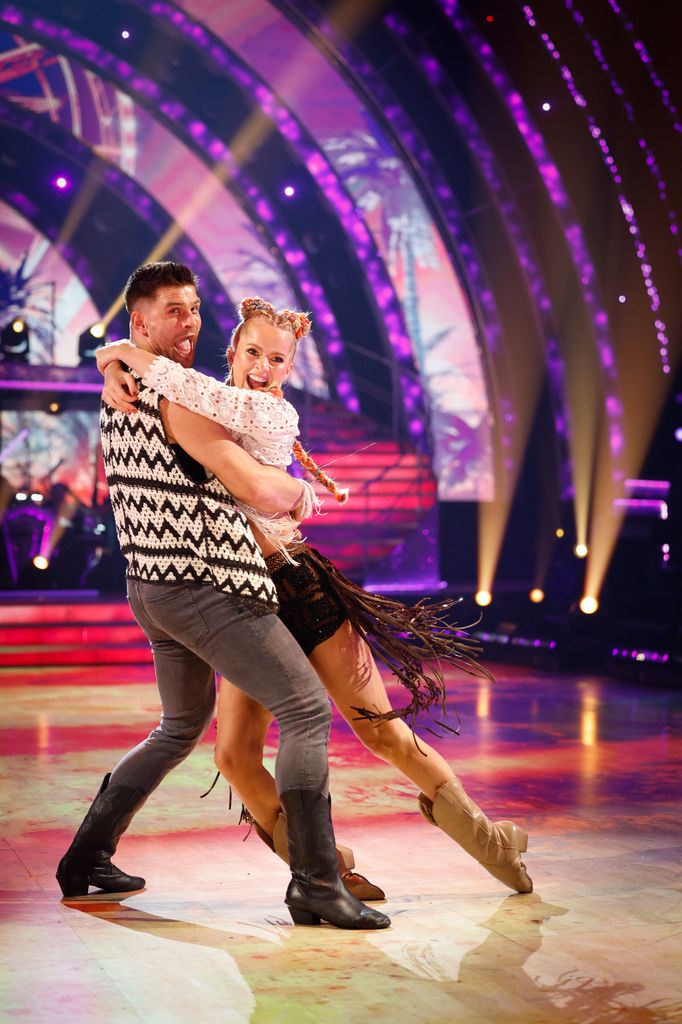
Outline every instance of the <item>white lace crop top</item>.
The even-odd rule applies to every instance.
[[[193,369],[185,368],[164,356],[157,356],[142,378],[144,383],[170,400],[217,422],[224,426],[246,451],[260,463],[285,468],[292,463],[292,444],[298,436],[299,424],[298,415],[291,403],[268,393],[233,387]]]
[[[291,403],[268,393],[238,388],[220,382],[196,370],[183,367],[164,356],[157,356],[143,376],[143,383],[171,401],[220,423],[248,453],[260,463],[284,469],[292,463],[292,446],[298,435],[298,415]],[[286,545],[301,538],[296,521],[289,516],[269,516],[244,503],[235,501],[247,516],[289,561],[293,561],[286,551]],[[305,493],[300,518],[304,519],[320,511],[320,503],[310,483],[302,481]]]

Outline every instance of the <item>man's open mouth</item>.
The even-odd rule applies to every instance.
[[[183,338],[175,343],[174,347],[177,353],[183,358],[187,358],[192,354],[193,346],[193,341],[189,338]]]

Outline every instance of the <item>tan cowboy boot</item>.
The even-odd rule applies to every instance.
[[[370,882],[362,875],[354,871],[355,865],[353,850],[344,846],[337,846],[337,861],[339,874],[347,890],[358,899],[364,901],[373,901],[385,899],[385,894],[382,889]],[[267,834],[255,820],[254,825],[259,836],[285,863],[289,864],[286,825],[286,820],[284,815],[281,811],[277,819],[272,838]]]
[[[438,827],[457,843],[499,881],[520,893],[532,893],[533,886],[521,858],[527,847],[528,836],[524,830],[511,821],[491,822],[482,811],[466,793],[459,779],[453,778],[439,787],[433,802],[422,793],[419,797],[420,810],[425,819]]]

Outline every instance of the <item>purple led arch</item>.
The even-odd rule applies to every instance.
[[[682,135],[682,124],[679,117],[679,112],[670,97],[670,91],[654,69],[652,60],[645,45],[635,34],[633,25],[616,0],[608,0],[609,6],[621,21],[626,32],[632,38],[635,51],[639,59],[645,67],[652,83],[659,95],[664,106],[673,118],[674,130]]]
[[[462,9],[457,0],[436,0],[478,61],[510,113],[523,140],[534,161],[561,223],[578,279],[583,286],[583,298],[591,316],[599,360],[601,365],[607,412],[609,448],[611,456],[613,480],[620,482],[625,477],[622,462],[625,436],[622,403],[617,390],[617,370],[608,317],[597,296],[597,275],[579,224],[575,218],[559,169],[552,159],[540,132],[536,127],[522,98],[512,83],[489,43]]]
[[[453,255],[469,291],[475,298],[483,331],[477,331],[477,342],[482,350],[481,333],[485,336],[488,349],[496,353],[501,349],[502,328],[493,293],[478,259],[465,222],[451,189],[421,136],[384,82],[358,50],[336,31],[328,20],[321,20],[315,30],[327,40],[332,51],[342,55],[344,62],[353,73],[361,89],[369,93],[390,126],[391,132],[406,152],[419,155],[419,162],[424,172],[422,176],[441,214],[441,222],[438,226],[439,233],[447,251]],[[314,11],[311,7],[306,13],[314,19]]]
[[[392,14],[383,19],[388,28],[398,34],[418,61],[425,75],[443,99],[494,196],[498,198],[497,206],[507,225],[519,257],[519,264],[527,283],[541,328],[540,333],[546,345],[548,374],[554,408],[556,432],[563,443],[563,463],[561,469],[561,491],[566,494],[570,489],[571,483],[569,446],[571,435],[570,409],[566,399],[563,360],[557,340],[551,300],[531,241],[527,236],[514,194],[508,185],[494,152],[489,146],[476,120],[439,61],[401,19]],[[502,419],[503,423],[514,421],[517,415],[508,412]]]
[[[140,73],[129,64],[105,50],[93,41],[78,35],[67,28],[47,21],[8,4],[0,8],[0,21],[14,29],[27,30],[56,44],[99,71],[125,84],[130,91],[155,103],[157,108],[177,129],[178,125],[193,138],[195,148],[216,166],[224,180],[233,182],[239,189],[239,193],[253,212],[250,218],[266,225],[269,236],[280,253],[283,268],[296,267],[295,285],[302,294],[317,323],[321,324],[327,341],[326,348],[335,371],[338,392],[347,408],[359,412],[360,404],[344,357],[343,344],[335,317],[311,268],[305,253],[291,237],[285,224],[279,220],[275,209],[258,187],[237,165],[226,144],[216,136],[179,101],[165,93],[158,84]]]
[[[670,204],[668,197],[668,187],[655,156],[638,123],[633,106],[606,59],[601,42],[585,28],[585,17],[572,0],[564,0],[564,6],[573,19],[591,50],[598,65],[606,76],[611,89],[618,99],[627,119],[632,125],[638,139],[638,145],[645,159],[645,165],[655,180],[659,199],[665,208],[669,223],[670,234],[677,239],[679,232],[676,212]],[[682,262],[682,249],[678,249],[678,257]]]
[[[591,114],[586,114],[588,127],[590,135],[597,145],[602,162],[611,175],[615,184],[619,187],[618,201],[624,218],[628,226],[628,232],[633,240],[636,255],[647,292],[651,312],[655,319],[660,358],[663,372],[667,375],[670,371],[667,330],[665,323],[658,314],[660,306],[660,297],[653,279],[653,273],[645,245],[642,241],[640,227],[632,204],[620,191],[622,184],[622,176],[601,128]],[[532,9],[529,5],[523,5],[523,14],[529,26],[537,30],[544,47],[554,60],[561,61],[560,52],[546,32],[541,32]],[[578,108],[586,110],[588,103],[583,93],[578,90],[572,71],[563,63],[561,69],[561,78]]]
[[[72,269],[83,285],[86,291],[90,292],[93,286],[93,277],[88,263],[71,244],[59,241],[59,225],[52,226],[46,225],[41,221],[40,211],[34,202],[23,193],[14,189],[6,188],[0,181],[0,198],[23,215],[32,225],[37,226],[43,235],[50,240],[57,250]]]
[[[298,119],[257,73],[250,68],[231,50],[214,35],[173,4],[160,0],[154,0],[148,8],[151,14],[170,23],[187,37],[192,45],[200,48],[203,55],[256,99],[260,108],[277,126],[279,132],[301,155],[309,172],[334,211],[352,245],[367,277],[395,358],[399,363],[412,365],[412,350],[401,307],[391,280],[363,218],[358,215],[353,199],[323,152],[313,141]]]
[[[156,235],[162,236],[168,225],[160,207],[144,189],[115,165],[104,165],[101,180],[127,202],[130,207],[140,214]],[[226,334],[231,330],[234,322],[229,312],[219,307],[226,305],[222,290],[211,286],[212,274],[210,266],[194,245],[183,236],[176,246],[177,253],[195,268],[202,278],[204,293],[213,306],[217,322]],[[54,129],[51,123],[40,118],[1,98],[0,103],[4,119],[27,134],[40,137],[50,141]],[[62,148],[80,163],[84,155],[91,152],[81,140],[72,135],[64,134]]]

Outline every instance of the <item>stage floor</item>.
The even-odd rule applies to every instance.
[[[153,795],[120,845],[117,863],[148,878],[148,890],[122,904],[61,904],[54,869],[106,770],[156,722],[157,702],[149,666],[98,667],[91,669],[2,669],[1,955],[5,970],[0,1007],[3,1019],[36,1022],[309,1022],[421,1022],[611,1022],[623,1024],[682,1021],[681,821],[682,693],[626,686],[596,677],[552,676],[516,667],[494,666],[498,682],[452,681],[453,702],[462,716],[462,735],[437,741],[472,794],[493,817],[513,817],[530,829],[527,865],[536,885],[533,895],[512,895],[419,815],[412,785],[360,748],[345,725],[335,719],[331,750],[336,835],[355,850],[358,868],[385,888],[392,929],[372,934],[293,926],[282,901],[288,872],[254,834],[237,825],[239,805],[228,811],[225,784],[200,801],[212,778],[211,736]]]

